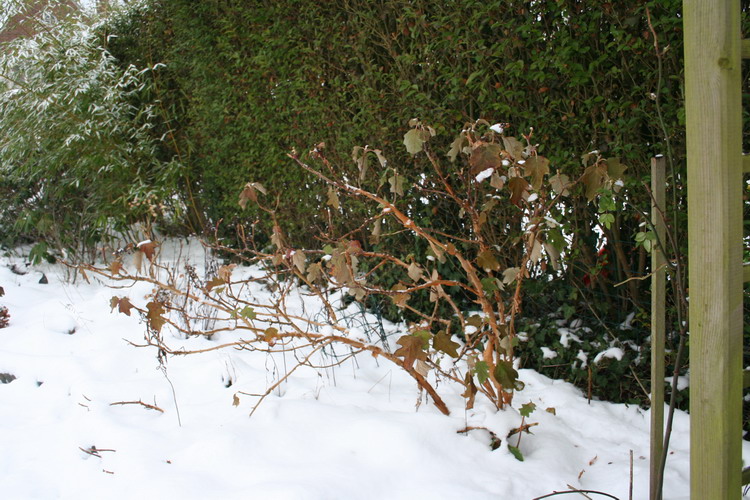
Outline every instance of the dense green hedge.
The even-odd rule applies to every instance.
[[[620,1],[605,3],[568,1],[512,2],[345,1],[247,2],[157,0],[110,28],[118,35],[109,49],[125,63],[167,64],[157,75],[166,114],[177,141],[166,143],[188,168],[191,192],[203,213],[212,221],[238,217],[237,191],[248,180],[261,182],[273,191],[286,191],[280,202],[295,215],[297,230],[313,223],[303,215],[317,216],[314,192],[304,189],[305,179],[284,156],[292,146],[302,151],[324,140],[331,158],[348,163],[353,145],[381,146],[391,161],[408,165],[409,159],[398,144],[409,119],[416,116],[438,128],[440,142],[446,147],[464,122],[481,118],[512,123],[511,133],[518,135],[532,126],[553,166],[574,175],[580,172],[580,155],[595,148],[625,159],[633,179],[644,179],[652,154],[665,152],[664,133],[670,135],[677,158],[683,153],[682,112],[680,1],[637,3]],[[671,47],[664,57],[660,93],[665,131],[650,97],[657,93],[657,59],[644,10],[648,5],[662,47]]]

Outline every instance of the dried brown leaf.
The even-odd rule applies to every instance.
[[[165,312],[162,302],[152,301],[146,305],[147,309],[146,317],[148,322],[149,327],[154,331],[159,332],[163,326],[167,322],[163,315]]]
[[[424,342],[422,338],[409,334],[401,337],[397,342],[401,347],[393,354],[398,357],[403,357],[403,363],[405,367],[409,368],[413,367],[415,361],[419,359],[423,361],[427,359],[427,353],[423,350]]]
[[[508,187],[511,193],[510,202],[518,206],[521,206],[521,201],[528,198],[529,193],[528,193],[530,185],[524,178],[520,177],[512,177],[508,182]]]
[[[523,155],[524,147],[521,142],[514,137],[502,137],[503,141],[504,147],[507,153],[516,161],[523,159]]]
[[[306,267],[306,260],[305,253],[301,250],[296,250],[292,256],[292,262],[297,269],[301,273],[305,273]]]
[[[585,196],[589,202],[595,199],[599,191],[603,186],[607,178],[606,169],[597,163],[596,165],[592,165],[586,168],[582,177],[581,180],[585,187]]]
[[[415,262],[412,262],[408,268],[407,272],[412,281],[417,282],[422,278],[423,272],[422,268]]]
[[[490,168],[494,169],[502,166],[502,156],[501,158],[502,149],[499,144],[493,143],[478,142],[476,146],[472,150],[471,154],[469,158],[470,170],[471,175],[475,176],[481,172]]]
[[[477,260],[477,264],[482,268],[488,271],[495,271],[499,270],[500,266],[494,254],[491,249],[486,249],[478,255]]]
[[[549,163],[550,163],[548,159],[541,156],[533,155],[526,159],[525,164],[524,162],[525,175],[532,178],[531,184],[533,189],[538,191],[541,187],[543,182],[544,176],[550,174]]]
[[[147,240],[142,242],[137,245],[138,250],[142,252],[151,263],[155,255],[156,249],[158,245],[154,242],[150,240]]]

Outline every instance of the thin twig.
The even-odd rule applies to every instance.
[[[180,413],[179,408],[177,401],[175,388],[170,379],[167,373],[166,366],[162,364],[160,368],[171,388],[172,394],[177,416],[178,424],[180,427],[182,426]]]
[[[121,405],[141,405],[147,409],[154,410],[164,413],[164,410],[156,406],[148,404],[139,400],[137,401],[123,401],[110,403],[110,406]]]
[[[619,498],[613,495],[603,492],[595,490],[586,490],[574,489],[574,490],[555,492],[542,496],[536,497],[531,500],[539,500],[559,495],[576,494],[580,494],[584,493],[604,496],[616,500],[620,500]]]
[[[642,276],[634,276],[613,285],[614,287],[618,287],[630,281],[635,280],[644,280],[648,279],[657,272],[668,266],[666,262],[659,267],[646,275]]]

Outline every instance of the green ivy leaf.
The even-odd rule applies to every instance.
[[[493,374],[496,381],[502,385],[505,390],[512,390],[517,387],[518,373],[513,367],[512,362],[502,360],[497,363]]]
[[[486,277],[480,280],[484,291],[487,294],[491,294],[500,289],[502,285],[496,278],[492,277]]]
[[[509,443],[508,448],[512,455],[519,461],[523,462],[524,458],[519,448],[511,445]]]
[[[239,316],[246,319],[251,320],[257,319],[256,318],[256,313],[253,308],[249,306],[245,306],[242,310],[239,311]]]
[[[536,406],[533,402],[529,402],[527,403],[522,405],[519,411],[520,415],[527,418],[529,417],[531,413],[533,413],[536,408]]]
[[[451,336],[444,330],[442,330],[437,333],[433,339],[433,347],[434,349],[445,353],[454,358],[458,358],[458,354],[457,350],[461,345],[451,340]]]
[[[478,361],[474,367],[474,372],[480,384],[480,385],[487,381],[489,377],[489,369],[487,363],[484,361]]]

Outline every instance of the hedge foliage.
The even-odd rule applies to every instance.
[[[106,50],[90,26],[74,19],[44,30],[32,38],[20,38],[0,48],[0,185],[2,226],[0,230],[0,241],[5,244],[32,241],[67,252],[71,259],[80,259],[114,233],[128,231],[132,224],[156,219],[172,212],[170,194],[174,191],[175,165],[159,161],[156,154],[158,150],[151,129],[155,117],[153,106],[142,101],[150,79],[145,74],[150,70],[127,65],[120,67]]]
[[[580,154],[596,149],[624,160],[633,179],[642,180],[647,174],[651,155],[665,152],[664,135],[671,137],[676,158],[684,151],[682,125],[681,34],[680,1],[625,2],[526,1],[342,1],[250,2],[155,0],[110,28],[117,37],[108,48],[125,63],[148,67],[158,62],[167,65],[158,75],[159,96],[176,141],[165,143],[186,164],[191,196],[210,221],[233,220],[238,216],[237,191],[247,180],[262,182],[272,192],[285,192],[280,204],[295,215],[296,229],[308,228],[319,214],[321,194],[307,189],[308,180],[291,167],[285,153],[293,147],[301,151],[325,141],[329,158],[347,164],[354,144],[383,148],[391,162],[407,165],[411,159],[397,145],[413,116],[436,127],[445,150],[463,123],[479,118],[510,123],[515,136],[533,127],[554,167],[575,175],[581,170]],[[647,6],[661,45],[671,47],[662,59],[663,75],[657,75],[657,59],[646,15]],[[664,120],[658,120],[654,96],[659,91]],[[575,215],[587,214],[586,206],[579,206]]]

